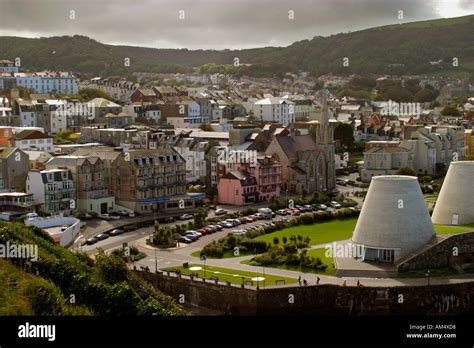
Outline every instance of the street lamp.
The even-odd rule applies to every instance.
[[[155,273],[157,273],[157,250],[155,246],[154,250],[155,254]]]
[[[428,268],[426,275],[428,278],[428,287],[430,284],[430,271]]]

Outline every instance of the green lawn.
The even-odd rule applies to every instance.
[[[353,230],[354,230],[357,222],[356,218],[351,219],[341,220],[336,220],[308,225],[303,225],[292,227],[257,237],[256,239],[265,241],[272,244],[274,237],[278,237],[281,243],[284,236],[289,240],[290,235],[301,235],[303,238],[307,236],[311,238],[309,245],[315,245],[329,243],[334,241],[343,240],[351,238]],[[461,226],[456,226],[434,225],[437,234],[445,234],[469,232],[474,230],[474,224]]]
[[[334,262],[333,258],[327,258],[325,255],[326,248],[319,248],[317,249],[312,249],[307,251],[307,256],[319,257],[323,263],[328,266],[324,271],[307,268],[302,268],[297,266],[291,265],[274,264],[265,267],[272,268],[281,269],[299,272],[305,273],[324,274],[322,275],[334,276],[336,272],[336,268],[334,266]],[[240,263],[250,265],[251,260],[245,260]],[[259,265],[254,267],[260,267]]]
[[[351,219],[341,220],[336,220],[308,225],[302,225],[288,228],[268,234],[260,236],[254,239],[263,240],[269,243],[273,244],[273,238],[278,237],[281,243],[284,236],[289,240],[289,238],[292,234],[296,236],[300,234],[303,238],[307,236],[311,238],[309,245],[315,245],[333,242],[333,241],[349,239],[352,235],[352,233],[355,228],[357,220],[355,217]]]
[[[434,225],[435,230],[437,235],[438,234],[449,234],[458,233],[469,232],[474,230],[474,226],[470,227],[470,225],[463,226],[459,226],[439,225]]]
[[[252,278],[259,277],[264,277],[266,281],[259,281],[259,285],[275,285],[277,280],[284,280],[286,284],[297,282],[297,279],[269,274],[266,271],[263,275],[264,268],[259,267],[259,272],[253,272],[231,269],[200,264],[190,264],[189,267],[201,267],[203,270],[193,271],[181,266],[177,267],[171,267],[163,268],[164,271],[178,269],[184,274],[198,273],[198,276],[207,278],[216,277],[221,281],[228,281],[237,284],[242,284],[242,278],[246,281],[252,281],[252,285],[257,285],[257,280],[253,281]]]

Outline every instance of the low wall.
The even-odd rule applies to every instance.
[[[52,216],[50,217],[38,217],[34,219],[25,219],[25,225],[33,225],[43,229],[46,229],[54,227],[68,226],[65,231],[56,233],[50,236],[54,239],[59,239],[59,244],[62,246],[66,246],[72,243],[80,231],[80,220],[73,217],[59,216]]]
[[[345,287],[333,285],[295,286],[286,286],[263,288],[232,286],[221,284],[204,283],[201,279],[193,280],[183,277],[169,276],[164,273],[156,273],[137,271],[139,275],[150,282],[161,291],[175,298],[177,302],[187,306],[200,307],[216,311],[221,314],[231,313],[237,315],[305,315],[318,314],[333,315],[337,314],[348,315],[385,315],[392,314],[415,315],[450,315],[474,312],[474,280],[465,283],[455,284],[424,286],[408,286],[387,288],[377,287]]]
[[[450,236],[436,245],[406,260],[398,265],[398,271],[401,272],[410,270],[436,268],[441,268],[450,266],[456,263],[462,263],[465,255],[470,254],[474,254],[474,232],[468,232],[466,233],[454,234]]]

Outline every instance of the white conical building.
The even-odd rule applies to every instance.
[[[382,262],[394,262],[406,256],[427,243],[434,237],[435,233],[417,178],[411,176],[389,175],[373,177],[359,217],[352,239],[353,243],[363,248],[365,260],[378,260]]]
[[[440,224],[461,225],[474,223],[474,161],[459,161],[455,162],[451,162],[446,176],[438,197],[432,216],[433,223]]]

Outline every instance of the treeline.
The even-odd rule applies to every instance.
[[[1,37],[2,58],[12,60],[19,56],[22,60],[22,67],[33,70],[49,69],[62,70],[72,70],[76,72],[106,76],[113,75],[127,76],[136,71],[161,73],[170,72],[191,72],[193,67],[198,67],[210,63],[233,66],[236,57],[241,65],[236,72],[256,76],[271,76],[277,74],[282,70],[295,72],[301,70],[308,71],[317,76],[327,73],[344,74],[368,74],[375,73],[400,74],[451,73],[474,72],[474,15],[455,19],[446,19],[395,26],[390,26],[299,41],[287,47],[270,47],[240,50],[219,50],[156,49],[127,46],[115,46],[103,44],[81,35],[33,39],[14,37]],[[438,65],[431,65],[430,61],[443,60]],[[126,57],[130,59],[130,67],[124,65]],[[454,57],[458,62],[457,66],[452,65]]]

